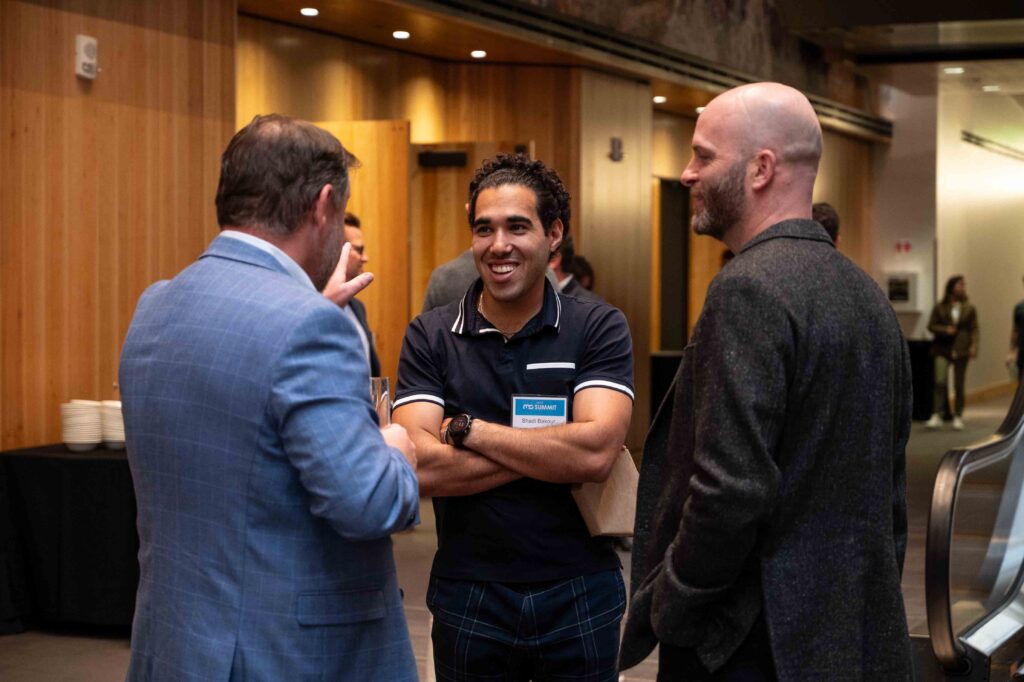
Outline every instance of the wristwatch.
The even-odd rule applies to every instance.
[[[473,420],[470,415],[463,413],[455,416],[450,420],[445,431],[445,442],[454,446],[461,448],[465,439],[470,432]]]

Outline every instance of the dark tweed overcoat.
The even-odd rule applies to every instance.
[[[622,668],[637,664],[660,642],[695,650],[706,667],[716,670],[732,655],[763,611],[780,681],[905,680],[910,676],[910,649],[900,585],[906,542],[905,452],[911,420],[911,381],[907,348],[891,305],[867,274],[838,252],[821,226],[809,220],[788,220],[775,225],[751,240],[711,283],[703,310],[673,386],[654,421],[643,452],[632,569],[632,594],[621,652]]]

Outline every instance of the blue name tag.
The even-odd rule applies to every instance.
[[[555,396],[530,396],[512,395],[512,427],[517,428],[536,428],[563,424],[567,423],[567,398]]]

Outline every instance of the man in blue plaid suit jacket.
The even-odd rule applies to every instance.
[[[369,395],[367,361],[355,328],[338,307],[369,279],[332,286],[331,300],[319,293],[331,279],[341,251],[342,220],[348,196],[348,167],[355,161],[334,137],[310,124],[278,116],[258,117],[234,137],[224,154],[216,207],[222,231],[200,258],[172,280],[154,284],[142,296],[124,344],[120,372],[129,457],[138,503],[141,578],[133,627],[129,680],[416,680],[416,671],[397,582],[389,534],[418,522],[418,501],[414,448],[401,426],[379,429]]]

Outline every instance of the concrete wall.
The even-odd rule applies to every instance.
[[[874,163],[874,235],[872,241],[872,263],[870,271],[881,283],[886,272],[911,272],[917,274],[918,291],[916,311],[899,313],[901,325],[906,336],[913,339],[926,338],[927,317],[933,303],[936,214],[936,171],[937,97],[935,92],[921,92],[917,84],[903,83],[902,79],[912,77],[908,74],[896,74],[892,86],[883,87],[884,115],[895,122],[892,145],[877,145]]]

